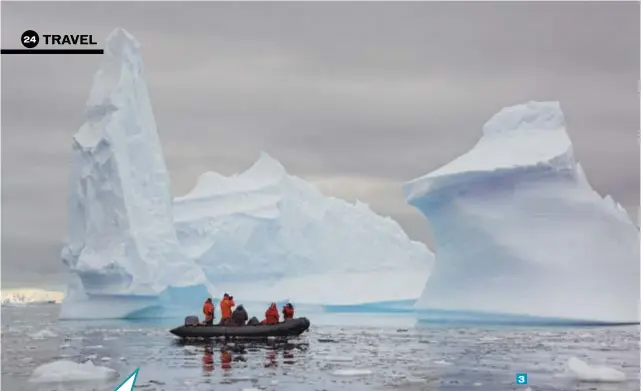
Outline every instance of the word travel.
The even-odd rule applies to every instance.
[[[50,45],[97,45],[97,42],[93,40],[93,36],[89,34],[90,35],[72,35],[66,34],[62,35],[52,34],[43,34],[45,44]]]

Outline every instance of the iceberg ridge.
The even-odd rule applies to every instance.
[[[290,175],[277,160],[262,151],[259,158],[248,170],[230,177],[210,173],[200,176],[194,189],[186,195],[175,199],[174,208],[178,236],[188,255],[202,267],[210,281],[225,291],[232,291],[244,300],[261,300],[267,296],[276,301],[290,299],[298,303],[331,305],[414,299],[418,297],[429,274],[433,256],[424,244],[411,241],[395,221],[375,214],[367,205],[359,201],[354,204],[324,195],[313,186],[301,179]]]

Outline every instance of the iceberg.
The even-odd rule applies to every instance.
[[[365,203],[358,201],[354,204],[336,198],[324,196],[316,187],[300,178],[289,175],[277,160],[262,151],[258,160],[245,172],[229,177],[208,171],[199,177],[195,186],[188,194],[174,199],[174,216],[178,237],[188,256],[202,267],[209,281],[247,302],[281,301],[292,300],[298,304],[345,305],[412,300],[418,298],[426,282],[434,256],[424,244],[410,240],[399,225],[391,218],[378,216]]]
[[[62,259],[75,276],[62,303],[60,318],[69,318],[159,316],[163,314],[193,312],[213,288],[198,265],[187,257],[180,245],[174,228],[170,184],[144,76],[139,43],[126,31],[118,28],[108,37],[102,64],[94,78],[85,113],[85,122],[73,137],[71,173],[68,202],[68,240],[62,251]]]
[[[529,102],[503,109],[484,124],[482,137],[470,151],[432,172],[404,184],[403,189],[407,202],[421,211],[432,227],[437,247],[434,267],[420,299],[414,304],[421,319],[430,319],[433,315],[493,319],[525,316],[532,320],[545,318],[561,322],[639,323],[639,231],[624,209],[609,196],[602,197],[592,189],[581,166],[575,159],[572,144],[566,132],[564,116],[558,102]]]
[[[208,171],[201,175],[195,187],[186,195],[172,199],[169,180],[143,73],[140,45],[128,32],[118,28],[108,37],[103,63],[95,77],[87,105],[85,122],[73,138],[73,155],[68,204],[68,238],[61,255],[63,261],[73,273],[61,310],[61,319],[98,318],[142,318],[182,316],[199,312],[204,297],[230,291],[243,305],[292,300],[308,308],[376,303],[376,308],[386,308],[417,299],[424,287],[434,256],[424,244],[410,240],[395,220],[377,215],[363,202],[352,203],[323,195],[309,183],[288,174],[279,162],[265,153],[246,172],[229,177]]]

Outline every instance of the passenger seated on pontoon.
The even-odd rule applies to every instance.
[[[237,326],[244,326],[248,319],[248,314],[243,305],[241,304],[234,310],[231,316],[231,324]]]
[[[282,312],[284,317],[284,321],[289,320],[294,318],[294,308],[292,304],[290,303],[288,303],[283,307]]]
[[[277,308],[276,303],[271,303],[271,304],[265,313],[265,319],[260,323],[262,324],[266,324],[270,325],[279,323],[279,313]]]

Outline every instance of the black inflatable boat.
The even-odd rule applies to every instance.
[[[182,338],[207,338],[232,337],[246,339],[251,339],[273,337],[281,337],[298,336],[310,328],[310,321],[304,317],[300,318],[293,319],[274,325],[256,325],[234,326],[225,326],[215,325],[211,326],[193,325],[186,325],[175,328],[169,331],[175,335]]]

